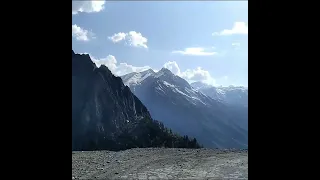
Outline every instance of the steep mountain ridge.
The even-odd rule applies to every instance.
[[[229,148],[247,147],[247,118],[245,112],[244,114],[236,108],[232,108],[221,102],[213,99],[192,87],[187,81],[180,77],[173,74],[170,70],[164,68],[156,73],[149,74],[148,77],[141,79],[139,74],[146,74],[146,72],[134,73],[135,83],[130,83],[132,80],[129,75],[122,76],[124,83],[129,86],[132,91],[147,107],[153,117],[162,121],[167,126],[180,133],[194,136],[203,144],[207,147],[216,147]]]
[[[127,86],[134,85],[139,83],[151,75],[154,75],[155,73],[152,69],[148,69],[150,70],[147,70],[143,72],[139,73],[133,72],[123,76],[122,79],[122,80],[127,83],[126,84]]]
[[[177,135],[170,134],[166,128],[160,122],[153,121],[148,110],[136,96],[130,91],[129,87],[124,85],[121,78],[114,76],[108,68],[103,65],[98,68],[92,61],[89,55],[85,54],[76,54],[72,50],[72,150],[95,150],[99,149],[118,150],[133,147],[153,147],[164,146],[169,147],[177,144],[182,147],[198,147],[196,140],[191,141],[187,138],[184,138]],[[184,142],[190,142],[190,146],[182,143]]]
[[[194,104],[201,106],[211,106],[213,102],[212,100],[202,93],[197,91],[192,87],[190,85],[186,80],[180,77],[175,75],[169,70],[165,68],[163,68],[156,73],[152,70],[148,70],[138,73],[134,72],[123,76],[121,76],[125,85],[129,86],[134,93],[140,93],[135,89],[138,88],[142,93],[143,89],[140,87],[146,87],[153,86],[158,93],[162,93],[164,96],[168,94],[163,94],[165,89],[184,96],[176,96],[170,97],[173,99],[177,98],[182,97],[184,101],[190,101]],[[210,102],[205,104],[204,101]]]

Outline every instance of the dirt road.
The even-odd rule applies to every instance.
[[[79,152],[72,152],[72,179],[148,179],[248,179],[248,151],[242,151],[203,149],[173,149],[151,148],[141,149],[137,148],[119,152],[103,151]]]

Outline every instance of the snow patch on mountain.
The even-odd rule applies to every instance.
[[[168,87],[176,88],[175,87],[175,86],[165,81],[162,82]]]
[[[130,87],[141,83],[143,81],[150,76],[152,76],[156,74],[152,69],[150,69],[139,73],[135,72],[125,75],[121,77],[123,81],[124,84]]]

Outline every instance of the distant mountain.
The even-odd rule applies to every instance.
[[[138,73],[134,72],[121,77],[125,85],[129,86],[131,90],[146,106],[149,110],[153,118],[158,119],[170,128],[175,131],[195,137],[206,147],[231,148],[246,148],[248,140],[247,123],[247,113],[243,112],[241,108],[231,106],[208,96],[191,86],[186,80],[175,75],[169,70],[163,67],[160,71],[156,72],[149,70]]]
[[[211,86],[199,81],[198,82],[194,82],[190,84],[190,85],[196,89],[196,90],[201,89],[210,88]]]
[[[114,76],[108,68],[102,64],[98,69],[87,54],[75,54],[72,50],[72,150],[97,150],[101,149],[112,150],[118,150],[136,147],[189,147],[193,148],[200,147],[195,138],[191,140],[186,136],[182,137],[171,132],[171,130],[164,127],[163,123],[153,120],[150,115],[147,109],[136,96],[132,93],[128,87],[124,85],[121,78]]]
[[[247,87],[237,86],[221,87],[217,87],[211,86],[201,82],[193,82],[195,83],[191,83],[191,86],[197,90],[198,90],[204,94],[214,99],[215,100],[220,101],[229,105],[241,105],[247,107],[248,105],[248,89]]]

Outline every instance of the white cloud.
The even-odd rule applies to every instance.
[[[170,61],[168,62],[167,62],[162,66],[168,69],[173,73],[183,78],[189,82],[201,81],[208,84],[215,85],[216,85],[216,82],[214,78],[210,75],[209,71],[207,71],[201,68],[202,67],[198,67],[195,69],[188,69],[182,73],[178,65],[175,61]]]
[[[107,57],[99,59],[97,59],[94,57],[90,55],[91,58],[94,63],[99,67],[102,65],[104,65],[108,67],[113,73],[114,69],[115,71],[117,67],[116,63],[117,65],[117,61],[115,57],[116,56],[110,55],[107,56]]]
[[[225,29],[220,32],[216,32],[212,33],[213,36],[220,35],[222,36],[238,34],[241,35],[247,35],[248,33],[248,24],[247,24],[244,22],[235,22],[232,28],[233,29]]]
[[[120,32],[115,34],[112,36],[107,38],[109,39],[113,42],[116,43],[121,41],[124,40],[127,34],[122,32]]]
[[[175,53],[185,55],[200,56],[210,56],[215,55],[218,53],[216,52],[210,51],[206,51],[206,49],[201,47],[193,47],[189,48],[185,48],[182,52],[181,50],[179,51],[174,51],[171,53]]]
[[[122,42],[120,41],[125,41],[125,43],[131,46],[136,47],[148,48],[147,43],[148,39],[141,34],[141,33],[133,31],[128,32],[130,33],[125,33],[121,32],[117,33],[110,37],[108,37],[112,42],[117,43]]]
[[[94,63],[99,67],[102,65],[103,65],[107,66],[114,75],[120,76],[133,72],[140,72],[152,68],[149,66],[143,66],[139,67],[127,64],[128,63],[118,63],[114,55],[108,55],[107,57],[98,59],[90,55],[91,58]]]
[[[162,66],[170,70],[173,74],[178,75],[180,75],[181,71],[180,73],[180,69],[178,65],[175,61],[171,61],[167,62]]]
[[[104,8],[105,1],[101,0],[97,0],[93,1],[91,0],[87,0],[85,1],[72,1],[72,14],[78,14],[78,12],[83,12],[88,13],[99,12],[103,10]]]
[[[135,47],[139,47],[148,48],[146,44],[148,40],[146,39],[148,38],[143,37],[141,33],[138,33],[134,31],[130,31],[128,35],[129,46],[130,45]]]
[[[201,68],[202,67],[198,67],[195,69],[188,69],[180,74],[180,76],[190,82],[200,81],[208,84],[215,85],[216,85],[216,80],[210,75],[209,71],[207,71]]]
[[[80,27],[75,24],[73,25],[72,26],[72,37],[76,38],[76,40],[83,41],[88,41],[94,38],[95,38],[94,35],[94,33],[90,32],[89,31],[84,29]]]

